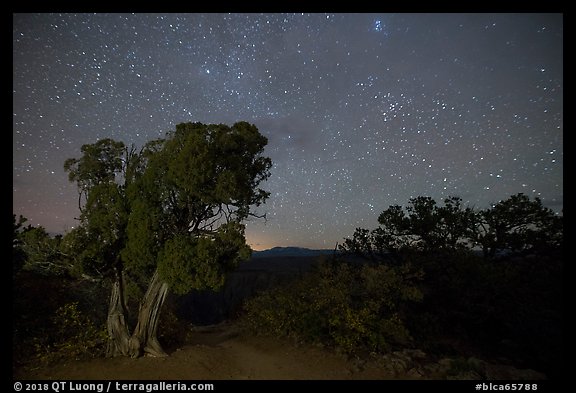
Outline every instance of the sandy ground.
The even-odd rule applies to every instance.
[[[246,336],[242,334],[232,325],[225,324],[195,330],[191,336],[189,344],[172,352],[168,358],[143,357],[135,359],[121,357],[109,359],[102,358],[83,361],[72,361],[34,370],[21,370],[14,375],[14,379],[65,380],[83,379],[88,380],[209,380],[274,380],[371,379],[392,379],[377,367],[358,367],[351,361],[347,361],[344,357],[324,349],[308,346],[296,346],[288,341],[271,338]]]

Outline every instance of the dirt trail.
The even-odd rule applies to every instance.
[[[36,370],[23,370],[14,377],[18,379],[65,380],[81,379],[96,380],[100,379],[115,380],[125,379],[132,380],[195,380],[256,379],[260,380],[273,379],[390,379],[391,376],[376,368],[369,368],[360,369],[342,357],[332,352],[309,346],[297,347],[290,343],[278,339],[241,335],[235,326],[225,324],[195,330],[188,345],[178,349],[165,358],[143,357],[135,359],[121,357],[109,359],[96,359],[85,361],[71,361]]]

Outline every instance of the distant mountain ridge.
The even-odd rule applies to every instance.
[[[254,251],[252,255],[253,258],[266,257],[308,257],[331,254],[334,253],[334,250],[326,249],[312,249],[297,247],[275,247],[270,249],[259,251]]]

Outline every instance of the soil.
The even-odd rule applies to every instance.
[[[354,361],[327,349],[305,345],[298,346],[291,342],[275,338],[246,335],[233,324],[222,324],[207,327],[197,328],[189,335],[188,344],[171,352],[169,357],[159,358],[147,356],[135,359],[123,357],[70,361],[34,369],[28,368],[16,370],[14,379],[55,380],[241,380],[285,380],[388,379],[399,378],[388,374],[384,370],[364,364],[360,366]]]

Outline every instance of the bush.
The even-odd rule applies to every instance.
[[[99,328],[83,313],[78,308],[78,302],[71,302],[57,309],[51,320],[51,335],[33,338],[38,359],[44,362],[49,362],[64,358],[72,358],[77,359],[82,358],[103,356],[105,353],[105,347],[107,336],[106,331],[104,326]]]
[[[158,338],[167,351],[182,346],[187,341],[187,334],[189,330],[189,326],[186,322],[181,320],[178,316],[176,304],[174,297],[169,295],[162,308],[158,328]]]
[[[497,358],[505,358],[522,368],[533,368],[552,376],[563,365],[562,352],[562,260],[554,256],[532,255],[487,260],[472,252],[444,253],[429,253],[411,256],[413,265],[421,266],[426,275],[421,287],[424,294],[424,301],[413,306],[410,319],[406,323],[422,350],[444,355],[448,353],[469,356],[481,355]]]
[[[393,347],[410,345],[412,338],[404,322],[407,303],[421,301],[422,295],[415,283],[421,279],[421,274],[407,266],[393,267],[382,265],[362,265],[339,261],[334,261],[321,264],[318,269],[305,275],[302,279],[283,287],[264,292],[245,303],[246,314],[244,320],[250,329],[256,333],[292,337],[298,340],[332,346],[348,354],[358,353],[362,351],[379,352],[390,351]]]

